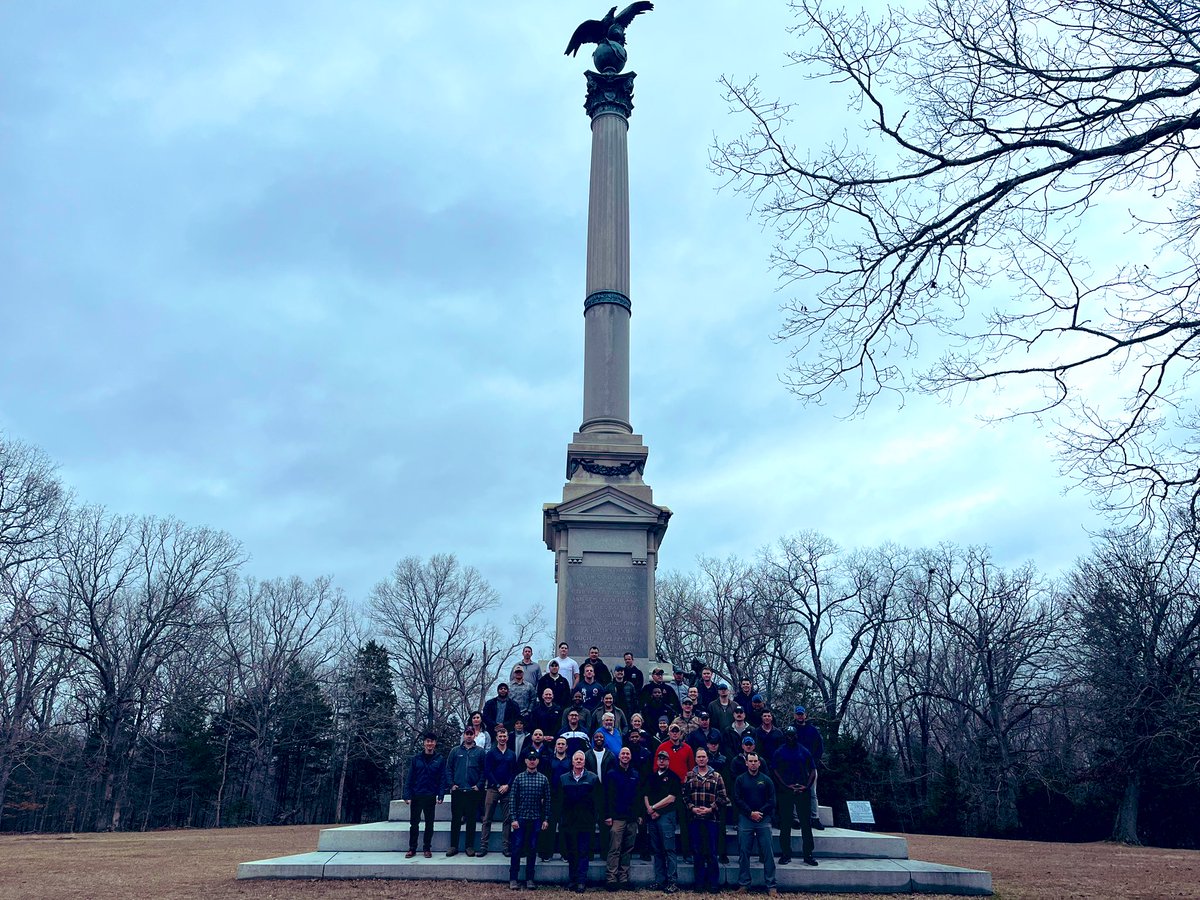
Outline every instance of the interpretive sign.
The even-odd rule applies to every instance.
[[[875,824],[875,819],[870,801],[847,801],[846,803],[850,824]]]

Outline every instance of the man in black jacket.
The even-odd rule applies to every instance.
[[[426,732],[423,737],[423,752],[411,758],[401,797],[410,803],[410,823],[409,846],[406,858],[411,858],[416,855],[420,818],[423,814],[425,822],[423,844],[423,855],[427,858],[431,857],[434,811],[434,805],[443,803],[446,772],[446,759],[436,753],[437,737],[433,732]]]
[[[511,731],[516,718],[520,715],[520,711],[516,703],[509,699],[509,686],[502,682],[497,689],[497,695],[485,702],[482,711],[483,722],[490,736],[495,740],[495,733],[497,725],[503,725],[507,731]]]
[[[578,893],[584,892],[594,830],[603,806],[603,797],[597,776],[585,768],[585,753],[577,750],[572,757],[571,771],[560,777],[560,787],[562,798],[561,828],[568,868],[568,890],[573,889]]]
[[[739,873],[738,877],[739,891],[749,887],[751,880],[749,859],[752,847],[756,845],[764,864],[764,880],[770,896],[777,896],[774,855],[770,822],[775,809],[775,793],[772,780],[760,770],[760,761],[757,753],[751,752],[746,754],[746,772],[740,775],[734,783],[733,802],[738,811]]]

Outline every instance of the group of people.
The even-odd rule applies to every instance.
[[[465,823],[467,855],[475,855],[476,821],[482,817],[479,856],[488,854],[497,807],[503,812],[502,852],[509,856],[509,888],[534,888],[536,859],[549,860],[557,851],[568,862],[568,888],[582,894],[595,841],[606,858],[606,888],[628,889],[633,852],[654,860],[655,889],[676,893],[678,852],[693,857],[696,890],[719,892],[719,864],[727,862],[728,825],[736,825],[740,892],[749,889],[751,854],[761,857],[768,894],[777,893],[771,822],[780,829],[779,865],[790,864],[793,822],[799,821],[803,862],[815,867],[813,829],[820,829],[816,789],[824,741],[802,706],[793,706],[791,722],[781,724],[748,679],[741,681],[736,694],[705,665],[694,661],[692,675],[675,665],[669,682],[664,667],[653,666],[648,682],[629,653],[610,671],[593,645],[581,665],[570,657],[567,642],[560,643],[544,674],[527,646],[509,678],[463,728],[461,743],[442,757],[434,734],[425,734],[423,751],[412,759],[402,796],[411,803],[409,857],[416,856],[422,816],[425,820],[423,854],[431,857],[433,809],[449,793],[451,805],[450,856],[456,856]]]

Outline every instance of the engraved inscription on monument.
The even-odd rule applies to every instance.
[[[629,650],[638,658],[648,657],[646,620],[648,616],[648,573],[645,567],[614,567],[575,565],[569,571],[572,602],[568,610],[566,636],[572,647],[587,647],[595,643],[612,656]]]

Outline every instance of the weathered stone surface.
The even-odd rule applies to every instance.
[[[777,884],[783,890],[870,893],[933,893],[983,896],[991,892],[991,877],[985,872],[908,860],[874,859],[826,859],[816,868],[795,864],[777,867]],[[308,854],[243,864],[238,871],[239,879],[266,878],[381,878],[506,882],[508,875],[508,860],[497,853],[481,860],[460,854],[450,859],[441,853],[428,860],[419,855],[408,860],[399,852],[342,852]],[[558,860],[537,863],[536,879],[539,884],[561,884],[566,882],[566,864]],[[634,859],[630,878],[635,887],[646,887],[653,879],[653,864]],[[604,879],[604,863],[594,858],[589,867],[589,882],[599,885]],[[736,885],[739,871],[735,861],[721,867],[723,884]],[[679,883],[686,888],[693,880],[692,865],[682,861],[679,867]],[[762,865],[755,864],[751,869],[753,885],[763,885]]]
[[[322,830],[319,837],[318,850],[336,852],[402,852],[408,849],[409,826],[406,820],[327,828]],[[815,856],[822,858],[844,858],[907,859],[907,843],[904,837],[834,828],[829,828],[814,834]],[[449,848],[449,822],[435,822],[432,845],[434,851],[443,852]],[[489,848],[494,854],[504,845],[501,825],[492,829]],[[802,837],[796,832],[792,838],[793,855],[798,857]],[[728,832],[729,848],[736,847],[736,833],[732,829]],[[773,833],[773,847],[776,853],[780,850],[778,830]],[[480,836],[477,831],[475,847],[480,846]]]

